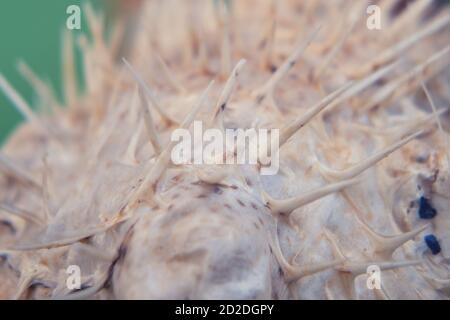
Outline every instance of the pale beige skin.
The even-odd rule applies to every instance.
[[[0,218],[11,226],[0,226],[0,298],[199,299],[447,299],[450,286],[450,190],[448,122],[445,111],[449,103],[448,79],[450,12],[444,11],[420,24],[421,14],[428,9],[427,1],[419,1],[394,19],[388,18],[392,1],[381,1],[383,30],[370,32],[366,27],[365,0],[357,4],[347,1],[235,1],[230,13],[224,7],[214,8],[211,1],[145,1],[128,33],[118,26],[109,41],[104,41],[102,21],[89,7],[85,8],[94,42],[80,39],[85,59],[87,92],[78,97],[72,67],[72,40],[69,33],[64,48],[66,109],[61,109],[52,96],[23,64],[20,69],[42,98],[41,105],[55,110],[50,114],[33,114],[2,77],[1,87],[29,120],[12,135],[0,154]],[[260,166],[173,166],[168,156],[170,135],[187,118],[186,128],[195,119],[219,128],[281,128],[283,142],[280,151],[280,171],[274,176],[260,176]],[[417,200],[422,194],[429,198],[439,214],[431,221],[417,218]],[[73,293],[66,286],[68,265],[80,265],[84,290]],[[375,264],[382,269],[382,290],[368,290],[366,267]],[[442,252],[433,256],[422,238],[431,233],[439,239]],[[120,34],[127,34],[127,49],[119,54]],[[112,62],[123,54],[131,64],[119,62]],[[205,89],[213,78],[215,83]]]

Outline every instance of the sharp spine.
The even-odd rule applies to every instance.
[[[410,261],[393,261],[371,262],[346,262],[340,266],[336,267],[336,270],[343,272],[350,273],[356,276],[362,274],[366,274],[368,266],[378,266],[382,270],[388,270],[405,267],[415,266],[420,264],[424,261],[420,260],[412,260]]]
[[[316,38],[322,26],[318,26],[314,31],[298,44],[294,50],[291,54],[262,87],[254,92],[256,99],[260,102],[270,96],[271,97],[273,96],[273,92],[276,86],[281,80],[292,68],[298,61],[304,52],[308,47],[312,41]]]
[[[138,88],[138,92],[140,100],[141,109],[143,113],[144,123],[151,143],[155,151],[156,155],[160,155],[162,149],[160,139],[156,130],[153,118],[149,106],[149,102],[145,94],[142,89],[143,88]]]
[[[354,83],[351,82],[331,93],[305,112],[304,114],[295,120],[290,124],[282,129],[280,135],[280,147],[291,137],[297,132],[305,125],[315,116],[328,106],[336,99],[349,89]]]
[[[136,191],[132,196],[127,208],[131,206],[134,206],[143,193],[153,190],[157,182],[161,176],[168,166],[172,149],[177,142],[172,140],[165,149],[163,149],[150,169],[150,171]],[[180,126],[180,128],[187,129],[192,123],[199,112],[205,101],[209,93],[214,81],[211,81],[208,86],[205,90],[201,95],[198,101],[194,106],[190,113],[186,116],[184,120]]]
[[[217,117],[221,117],[220,124],[223,128],[223,113],[235,89],[239,75],[242,69],[246,63],[246,59],[241,59],[236,65],[231,73],[217,102],[215,107],[213,111],[213,117],[212,121],[214,121]]]
[[[5,203],[0,203],[0,210],[7,212],[11,214],[22,218],[28,221],[30,221],[38,225],[45,225],[45,221],[30,212],[27,211]]]
[[[416,138],[423,133],[423,129],[419,131],[387,147],[364,160],[357,164],[347,169],[341,170],[336,170],[330,169],[321,164],[317,162],[319,169],[323,175],[329,178],[336,180],[343,180],[350,179],[358,175],[374,165],[386,157],[390,154],[403,146],[409,142]]]
[[[22,168],[16,164],[10,159],[5,155],[0,152],[0,169],[3,168],[6,173],[10,174],[25,183],[29,184],[38,190],[41,190],[42,188],[41,184],[31,175],[28,173]]]
[[[140,87],[146,94],[146,95],[150,100],[152,104],[156,109],[160,115],[166,122],[166,123],[170,125],[170,124],[177,123],[169,117],[162,108],[157,102],[153,95],[153,94],[142,77],[141,77],[130,63],[124,58],[122,58],[123,61],[126,66],[135,80],[137,81],[140,86]]]
[[[358,179],[350,179],[330,184],[318,188],[306,193],[292,198],[281,200],[276,200],[270,197],[267,193],[263,192],[263,197],[267,200],[267,204],[274,214],[278,214],[289,215],[298,208],[308,204],[328,195],[341,190],[348,187],[361,181]]]

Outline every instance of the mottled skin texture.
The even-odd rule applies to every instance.
[[[419,80],[423,78],[439,110],[449,108],[449,50],[404,81],[397,81],[448,45],[450,38],[448,23],[381,62],[371,64],[381,53],[449,15],[447,9],[423,22],[421,16],[429,7],[410,6],[399,17],[390,18],[391,1],[377,1],[382,9],[383,29],[379,32],[366,30],[365,2],[351,5],[346,1],[235,1],[229,17],[209,1],[169,1],[145,1],[128,29],[124,48],[103,40],[101,21],[87,8],[93,41],[80,40],[85,56],[87,92],[74,98],[70,71],[66,71],[66,108],[40,117],[43,127],[35,119],[20,126],[1,151],[31,175],[37,186],[2,168],[0,179],[0,203],[12,205],[39,218],[40,224],[0,210],[0,243],[0,298],[200,299],[447,299],[450,286],[450,175],[447,161],[449,120],[444,112],[439,115],[443,130],[439,130]],[[168,162],[151,184],[145,184],[160,159],[146,132],[136,81],[117,59],[125,55],[155,94],[155,99],[171,120],[150,107],[162,148],[169,145],[170,135],[190,111],[211,79],[217,78],[195,119],[209,123],[234,64],[242,57],[248,61],[235,80],[237,84],[223,111],[225,128],[284,128],[288,123],[311,110],[318,101],[354,79],[355,85],[344,94],[393,61],[402,61],[391,70],[306,122],[280,149],[280,171],[275,176],[260,176],[260,166],[190,166],[175,166]],[[288,199],[339,181],[330,171],[348,168],[421,129],[422,133],[358,173],[359,181],[287,211],[277,212],[277,200]],[[296,48],[297,39],[306,39],[321,22],[322,29],[271,90],[262,90]],[[367,290],[366,265],[405,261],[409,265],[382,271],[382,290]],[[83,290],[72,292],[66,286],[66,269],[70,264],[81,267]],[[419,196],[426,196],[439,214],[427,222],[417,216]],[[442,251],[433,256],[422,239],[428,233],[438,237]],[[394,246],[390,237],[417,231]],[[157,54],[169,64],[172,80],[163,69]],[[380,95],[395,82],[395,90],[387,95]],[[215,119],[211,126],[219,126],[221,119]],[[221,179],[210,181],[216,172]]]
[[[278,288],[273,286],[282,284],[282,278],[275,276],[277,264],[270,252],[270,246],[267,237],[267,229],[273,228],[273,223],[268,210],[259,199],[242,192],[238,186],[214,186],[197,182],[187,182],[179,180],[178,184],[164,195],[164,199],[171,199],[167,208],[159,208],[155,214],[145,214],[133,229],[133,233],[127,245],[127,256],[115,275],[115,291],[118,297],[130,298],[225,299],[232,297],[240,299],[269,299],[279,296]],[[181,195],[186,192],[192,196],[183,199]],[[145,260],[147,264],[142,264],[140,260]],[[167,230],[163,234],[158,230]],[[279,280],[277,284],[271,282]]]

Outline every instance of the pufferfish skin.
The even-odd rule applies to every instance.
[[[239,1],[175,0],[150,0],[136,3],[106,36],[103,16],[88,5],[83,8],[90,34],[74,39],[70,31],[65,32],[63,50],[64,101],[59,101],[31,67],[22,62],[17,69],[34,88],[39,99],[33,110],[1,74],[0,88],[27,120],[12,134],[0,153],[0,299],[449,299],[450,289],[450,124],[448,113],[450,98],[450,10],[436,1],[253,0]],[[199,120],[205,129],[232,130],[255,128],[279,133],[278,168],[274,174],[263,175],[263,163],[231,164],[175,164],[172,158],[174,131],[180,128],[191,131]],[[82,51],[85,91],[77,87],[73,54],[76,47]]]

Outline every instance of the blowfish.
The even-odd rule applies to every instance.
[[[450,171],[448,129],[450,38],[450,12],[444,7],[437,11],[435,1],[377,1],[375,7],[367,1],[310,0],[301,2],[285,0],[245,1],[153,0],[140,3],[140,8],[113,25],[110,36],[106,38],[103,17],[88,5],[83,7],[91,37],[83,35],[75,42],[69,30],[65,33],[63,51],[64,101],[60,101],[26,63],[19,64],[19,72],[31,83],[40,99],[33,109],[1,74],[0,88],[26,120],[6,142],[0,153],[0,298],[10,299],[448,299],[450,290]],[[262,174],[264,163],[173,163],[172,152],[176,144],[171,134],[177,129],[192,130],[194,121],[200,121],[205,128],[223,131],[253,128],[279,132],[279,150],[268,150],[272,160],[279,159],[279,168],[274,174]],[[82,50],[85,91],[77,87],[73,53],[75,44]]]

